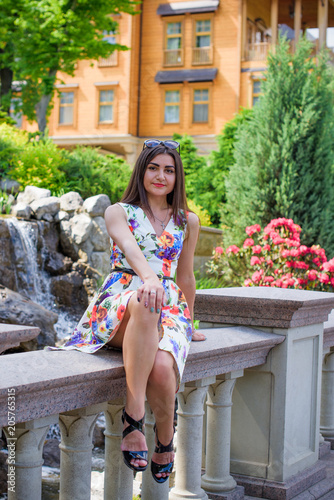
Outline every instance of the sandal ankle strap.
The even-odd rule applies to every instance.
[[[137,421],[133,419],[130,415],[128,415],[124,408],[123,410],[122,416],[122,420],[123,424],[125,421],[130,424],[129,425],[123,432],[123,438],[127,436],[130,433],[136,430],[140,431],[144,436],[145,434],[143,429],[144,425],[144,422],[145,416],[144,414],[143,418]]]

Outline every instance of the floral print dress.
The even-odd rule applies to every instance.
[[[155,234],[154,229],[145,213],[140,207],[123,203],[118,203],[126,212],[129,227],[149,264],[161,280],[167,297],[166,305],[162,307],[161,313],[158,325],[160,339],[158,348],[172,354],[177,368],[178,386],[180,383],[192,336],[192,330],[190,313],[183,293],[174,281],[178,260],[182,250],[187,222],[186,216],[180,212],[179,221],[175,221],[171,218],[160,237]],[[111,271],[100,288],[75,329],[71,338],[61,349],[75,349],[89,353],[93,353],[101,348],[115,335],[124,316],[129,299],[143,281],[137,276],[116,269],[132,269],[124,255],[111,239]]]

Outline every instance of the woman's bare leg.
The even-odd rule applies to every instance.
[[[156,423],[158,439],[165,446],[169,444],[172,439],[174,431],[173,427],[175,406],[176,375],[174,368],[174,359],[171,354],[165,351],[158,350],[155,359],[153,367],[149,377],[146,394],[150,406],[154,414]],[[154,452],[151,459],[156,463],[163,465],[172,462],[174,458],[174,452],[163,453],[159,454]],[[166,477],[167,473],[156,474],[157,477]]]
[[[156,312],[151,312],[149,308],[145,308],[142,302],[138,303],[135,293],[130,299],[128,303],[127,310],[117,333],[109,343],[110,344],[118,347],[122,345],[124,366],[126,374],[126,384],[127,388],[126,399],[126,411],[134,420],[139,420],[144,416],[145,410],[145,397],[148,378],[152,370],[158,347],[159,338],[157,327],[159,316]],[[145,438],[139,431],[134,431],[123,439],[121,447],[123,451],[142,451],[147,450],[147,446]],[[132,460],[131,463],[135,466],[146,466],[146,460]],[[127,422],[124,427],[128,427]]]

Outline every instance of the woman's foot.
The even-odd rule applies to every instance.
[[[144,418],[136,420],[124,410],[123,411],[122,420],[124,424],[123,433],[123,438],[121,446],[121,450],[123,454],[124,461],[127,466],[136,471],[144,471],[147,467],[148,463],[146,439],[144,433]]]
[[[173,433],[171,438],[164,440],[162,437],[162,442],[159,440],[157,430],[155,426],[156,445],[155,450],[152,456],[151,466],[151,470],[153,477],[158,483],[162,483],[166,481],[171,473],[173,468],[174,458],[173,439],[175,430],[173,428]],[[166,446],[164,443],[167,442]]]
[[[192,335],[192,341],[202,341],[206,340],[207,336],[206,338],[205,334],[195,330]]]

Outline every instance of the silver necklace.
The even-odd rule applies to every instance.
[[[169,214],[169,213],[168,209],[165,217],[163,220],[161,220],[153,214],[153,211],[152,213],[154,217],[154,219],[157,219],[160,223],[161,226],[163,230],[165,229],[166,225],[164,224]]]

